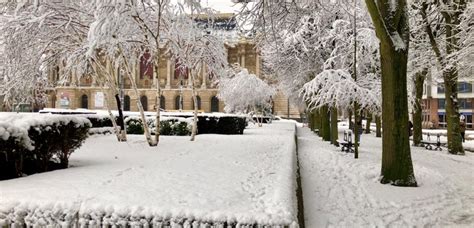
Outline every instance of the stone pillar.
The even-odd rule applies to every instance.
[[[256,64],[256,72],[255,72],[257,76],[260,76],[260,56],[258,52],[256,52],[256,62],[255,60]]]
[[[243,50],[242,47],[239,51],[240,59],[240,63],[241,67],[245,68],[245,45],[243,45]]]
[[[202,89],[206,89],[207,87],[207,79],[208,75],[207,68],[206,66],[202,66],[202,83],[201,87]]]
[[[165,88],[168,89],[172,88],[171,87],[171,77],[172,67],[172,63],[170,59],[168,59],[167,62],[167,77],[166,84]]]

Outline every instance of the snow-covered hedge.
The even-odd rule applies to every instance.
[[[182,136],[191,134],[192,124],[192,118],[172,117],[162,117],[160,120],[160,135],[175,135]],[[124,119],[127,127],[127,134],[143,134],[144,130],[143,125],[141,119],[137,116],[130,116]],[[152,117],[147,118],[147,122],[151,129],[153,134],[155,131],[155,119],[156,118]]]
[[[70,155],[73,151],[81,146],[83,141],[87,138],[89,129],[92,124],[87,119],[73,116],[65,116],[42,114],[32,114],[0,113],[0,179],[16,177],[20,176],[24,173],[28,174],[50,170],[50,164],[53,157],[56,158],[59,163],[58,167],[65,168],[68,166],[68,160]]]

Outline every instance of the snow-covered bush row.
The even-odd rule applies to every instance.
[[[190,135],[192,127],[192,122],[193,124],[192,118],[174,117],[160,117],[160,135],[177,135],[179,136]],[[143,125],[141,119],[137,116],[130,116],[124,119],[127,127],[127,134],[144,134],[144,130]],[[152,132],[154,132],[154,128],[156,127],[155,118],[151,117],[147,118],[148,125],[152,128]]]
[[[3,179],[21,176],[25,173],[29,174],[39,172],[49,171],[51,160],[54,156],[60,164],[58,167],[65,168],[68,166],[68,160],[71,153],[76,149],[80,147],[82,143],[87,137],[91,123],[85,118],[70,116],[63,116],[43,114],[29,114],[7,113],[0,113],[0,154],[0,178]],[[24,170],[24,164],[28,164],[28,166]]]
[[[114,132],[114,128],[112,127],[101,127],[99,128],[90,128],[89,131],[89,135],[102,135],[113,134]]]

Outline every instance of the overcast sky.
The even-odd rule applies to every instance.
[[[202,0],[202,3],[204,7],[211,7],[222,13],[234,13],[239,11],[240,7],[239,5],[236,5],[229,0]]]

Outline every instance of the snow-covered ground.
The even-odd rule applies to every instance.
[[[474,227],[474,153],[468,153],[464,156],[452,155],[447,154],[446,150],[441,151],[430,151],[423,148],[412,147],[412,155],[415,174],[419,187],[415,188],[397,187],[379,184],[379,178],[381,166],[381,140],[373,135],[362,135],[359,159],[354,159],[352,154],[348,154],[322,140],[307,128],[298,128],[298,144],[305,212],[306,227],[387,227],[410,227],[414,226],[427,227]]]
[[[155,148],[148,147],[143,136],[130,136],[128,143],[118,143],[113,135],[103,136],[91,136],[82,147],[71,156],[70,163],[72,167],[64,170],[58,170],[0,182],[0,227],[12,222],[24,219],[31,225],[60,224],[69,227],[78,220],[81,224],[99,225],[98,220],[105,224],[158,225],[162,220],[185,224],[187,220],[205,222],[225,222],[249,224],[291,224],[296,221],[295,169],[296,165],[295,144],[295,123],[283,121],[277,121],[262,128],[250,126],[243,135],[198,135],[195,142],[190,142],[188,137],[162,136],[159,146]]]

